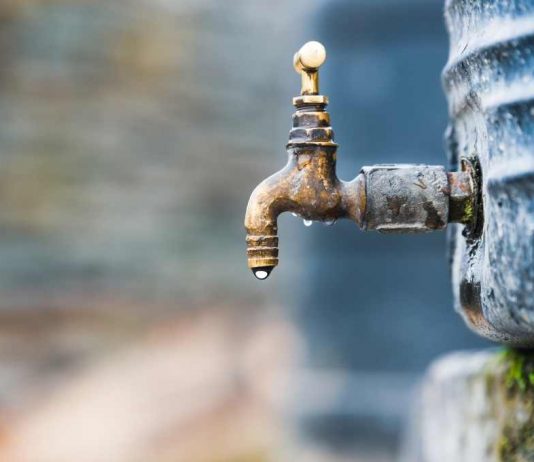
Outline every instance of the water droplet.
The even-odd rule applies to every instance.
[[[336,220],[337,219],[328,219],[323,222],[325,226],[331,226],[335,224]]]
[[[312,225],[314,221],[305,219],[303,221],[304,226],[308,227]]]
[[[270,267],[266,266],[268,267],[261,267],[255,268],[252,270],[255,277],[260,280],[265,280],[270,274],[273,268],[274,267]]]
[[[299,217],[298,216],[296,213],[292,212],[291,215],[295,217]]]

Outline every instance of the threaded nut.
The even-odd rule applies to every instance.
[[[248,235],[246,239],[247,247],[248,267],[251,269],[263,267],[274,267],[278,265],[278,237],[270,235]]]

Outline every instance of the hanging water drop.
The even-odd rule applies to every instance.
[[[272,267],[257,267],[259,268],[255,268],[252,270],[255,277],[260,280],[265,280],[270,274],[272,270]]]
[[[304,219],[303,222],[304,226],[309,227],[313,224],[313,221],[311,220]]]
[[[334,223],[335,225],[336,219],[328,219],[323,221],[324,225],[328,226],[332,226]]]
[[[265,279],[268,277],[268,273],[267,272],[262,270],[259,270],[254,272],[255,277],[261,280]]]

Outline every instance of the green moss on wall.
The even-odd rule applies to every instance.
[[[518,427],[508,426],[503,429],[503,433],[498,443],[497,452],[499,461],[506,462],[530,462],[534,461],[534,426],[531,421],[529,423]]]
[[[488,390],[490,401],[498,403],[498,407],[495,411],[500,430],[500,434],[496,442],[496,448],[497,460],[504,462],[534,462],[534,351],[525,351],[508,349],[502,351],[497,358],[497,362],[492,364],[488,371],[488,375],[494,378],[489,382],[492,386]]]
[[[534,392],[534,351],[528,350],[523,351],[508,349],[501,353],[499,360],[504,368],[504,384],[508,391],[517,393]]]

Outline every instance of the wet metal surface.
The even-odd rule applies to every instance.
[[[326,56],[324,48],[319,42],[309,42],[295,55],[294,66],[297,72],[303,74],[301,95],[294,98],[293,103],[296,108],[287,146],[288,162],[283,169],[266,179],[255,188],[248,203],[245,219],[248,265],[258,279],[266,279],[279,261],[277,220],[281,213],[290,212],[301,217],[307,227],[313,221],[332,223],[341,218],[351,219],[362,229],[393,233],[408,233],[433,231],[443,229],[450,220],[468,224],[473,214],[473,195],[475,178],[472,170],[464,169],[460,172],[447,173],[444,167],[412,164],[378,165],[365,168],[350,182],[341,181],[336,174],[337,145],[334,141],[334,134],[326,108],[328,98],[319,94],[319,68],[324,62]],[[307,67],[302,64],[305,60],[300,54],[305,49],[321,50],[321,58],[314,67]]]
[[[381,232],[423,232],[442,229],[446,226],[449,213],[449,185],[447,174],[444,167],[438,166],[414,165],[398,165],[380,165],[369,167],[364,167],[363,172],[365,179],[367,198],[364,229],[370,230],[375,229]]]

